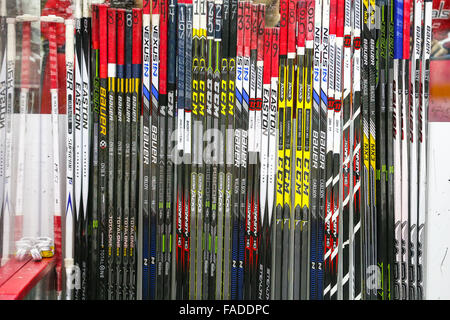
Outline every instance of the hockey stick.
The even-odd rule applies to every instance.
[[[223,148],[224,135],[220,136],[219,117],[221,111],[220,98],[221,94],[220,90],[221,84],[221,52],[222,30],[222,1],[214,1],[214,50],[210,56],[214,55],[214,67],[213,86],[214,90],[213,99],[213,106],[212,141],[214,149],[211,188],[211,217],[210,244],[209,246],[211,263],[209,275],[209,286],[208,290],[210,299],[220,297],[222,294],[217,292],[217,273],[216,269],[220,268],[219,278],[221,279],[222,273],[223,233],[223,194],[224,178],[222,175],[221,202],[218,206],[219,201],[218,196],[219,188],[218,184],[219,174],[219,164],[223,162]],[[221,217],[218,216],[219,209],[221,212]],[[220,267],[216,261],[220,260]]]
[[[293,205],[294,215],[293,231],[294,235],[294,240],[293,245],[294,249],[293,262],[293,300],[300,300],[301,291],[303,284],[301,280],[302,271],[302,255],[305,252],[301,250],[302,246],[302,231],[305,220],[302,220],[303,175],[303,158],[304,136],[305,130],[303,127],[303,123],[305,103],[305,70],[307,69],[305,63],[305,43],[307,28],[306,20],[307,18],[307,2],[304,0],[297,1],[296,12],[297,35],[296,44],[296,106],[295,115],[296,119],[293,123],[293,130],[294,170],[293,174],[294,178],[294,201]]]
[[[159,8],[159,0],[152,0],[151,23],[151,88],[151,113],[150,133],[151,137],[150,142],[150,160],[151,164],[150,177],[150,238],[149,293],[149,299],[153,300],[159,298],[158,289],[158,279],[163,275],[158,273],[158,265],[160,261],[160,252],[158,249],[158,241],[162,234],[162,227],[159,223],[160,218],[162,218],[161,213],[158,208],[158,190],[159,184],[158,147],[160,142],[160,138],[158,129],[159,109],[160,105],[159,96],[159,58],[160,34],[159,23],[160,19]]]
[[[6,114],[5,114],[7,106],[6,84],[7,76],[6,64],[7,56],[7,37],[6,14],[6,2],[3,0],[0,3],[0,238],[3,242],[3,226],[4,198],[5,166],[6,161],[5,156],[6,151],[5,147],[6,139]],[[2,255],[3,245],[0,245],[0,258]]]
[[[226,87],[225,95],[222,100],[226,102],[225,109],[226,123],[225,127],[226,131],[226,143],[225,148],[226,152],[225,159],[226,166],[225,187],[225,216],[224,257],[223,284],[223,299],[232,299],[234,294],[233,283],[233,262],[234,258],[235,238],[235,219],[234,204],[232,204],[234,193],[233,186],[235,179],[235,166],[238,160],[234,158],[236,149],[235,142],[235,117],[239,103],[237,92],[237,47],[238,42],[233,40],[233,36],[238,39],[238,0],[225,1],[223,6],[224,12],[223,34],[227,36],[224,37],[223,56],[226,58],[222,70],[222,77],[224,82],[222,86],[222,90]]]
[[[13,227],[11,202],[12,192],[12,145],[12,132],[13,128],[12,123],[12,119],[14,110],[15,70],[16,44],[16,31],[15,26],[16,20],[13,18],[6,18],[6,28],[7,34],[6,41],[6,66],[7,70],[6,87],[6,113],[5,160],[5,184],[4,189],[5,191],[3,207],[3,219],[2,256],[0,266],[4,266],[9,260],[11,252],[10,251],[10,246],[12,239],[12,233]],[[5,12],[5,8],[3,7],[2,11]]]
[[[132,132],[132,60],[133,35],[132,28],[133,15],[131,10],[126,10],[125,15],[125,140],[124,186],[123,238],[123,282],[122,280],[123,299],[128,300],[130,296],[130,276],[131,272],[130,268],[132,267],[130,253],[130,226],[131,214],[136,202],[136,196],[131,193],[132,188],[137,189],[132,185],[137,182],[131,180],[131,174],[132,162],[137,161],[132,156],[132,139],[137,139]],[[138,289],[138,298],[143,299],[143,279]],[[145,274],[143,266],[138,266],[143,278]],[[139,258],[143,261],[144,247],[142,244],[142,254]],[[143,214],[143,207],[141,203],[138,210]],[[144,165],[144,161],[140,169],[142,173]],[[141,222],[142,230],[144,229]],[[140,178],[143,176],[140,173]],[[142,216],[142,221],[144,220]]]
[[[171,276],[172,272],[172,261],[174,261],[172,254],[172,247],[173,239],[172,235],[174,227],[174,209],[176,210],[174,199],[175,189],[174,185],[175,183],[175,158],[173,154],[174,147],[174,141],[173,136],[175,128],[176,97],[175,99],[176,89],[176,32],[177,27],[176,22],[176,6],[174,0],[170,0],[168,6],[168,45],[167,68],[167,93],[168,97],[167,112],[167,152],[166,156],[167,160],[166,179],[166,214],[165,219],[166,227],[165,231],[166,235],[165,244],[167,250],[164,269],[165,282],[164,299],[168,299],[172,297],[175,292],[173,289]]]
[[[264,46],[265,10],[265,5],[260,3],[258,7],[257,50],[257,63],[256,67],[257,73],[256,87],[255,116],[255,137],[254,146],[256,154],[255,181],[254,186],[254,192],[252,208],[252,235],[253,239],[252,252],[252,261],[251,270],[252,274],[251,293],[251,298],[256,300],[258,289],[257,290],[258,280],[259,247],[261,244],[260,238],[261,222],[260,208],[261,206],[260,199],[261,187],[260,189],[261,145],[261,135],[262,113],[264,60]]]
[[[343,87],[342,82],[343,40],[345,4],[343,0],[337,1],[336,23],[336,37],[335,62],[335,80],[334,103],[333,144],[333,201],[332,230],[332,252],[330,257],[331,277],[331,285],[330,298],[335,301],[338,295],[337,292],[338,278],[339,230],[341,198],[340,188],[341,165],[342,167],[341,152],[342,130],[341,118],[342,94]]]
[[[279,76],[278,115],[278,133],[277,164],[276,201],[275,245],[275,264],[274,268],[275,276],[274,280],[275,294],[274,299],[282,299],[283,271],[283,218],[284,196],[284,179],[285,145],[284,140],[285,120],[286,94],[287,52],[288,30],[288,0],[283,0],[280,4],[280,62]]]
[[[57,274],[57,299],[61,301],[62,291],[61,257],[62,255],[61,236],[62,232],[61,227],[61,214],[60,191],[60,182],[59,139],[59,117],[58,94],[58,71],[57,54],[56,31],[56,23],[64,23],[64,19],[53,15],[41,17],[41,22],[44,22],[48,23],[49,31],[48,37],[49,45],[50,79],[51,103],[52,140],[53,154],[53,179],[54,209],[54,237],[57,262],[56,270]]]
[[[352,4],[351,0],[344,0],[344,9],[343,60],[343,91],[342,132],[343,132],[342,143],[342,219],[340,219],[339,234],[339,240],[342,252],[340,261],[338,261],[338,266],[342,264],[342,280],[340,285],[338,282],[338,291],[342,285],[342,299],[349,300],[350,294],[350,233],[351,219],[350,215],[351,205],[351,138],[351,122],[352,116],[351,101],[352,79],[351,61],[352,57],[351,42],[352,42],[351,29],[351,16]]]
[[[116,43],[116,8],[108,8],[107,12],[108,26],[108,116],[109,120],[108,125],[108,209],[108,290],[107,300],[114,300],[115,289],[114,286],[116,281],[114,254],[116,206],[115,196],[116,160],[116,127],[117,123],[116,104],[116,86],[117,82],[116,75],[117,50]]]
[[[98,253],[99,217],[99,164],[98,160],[99,148],[99,113],[100,103],[99,64],[99,10],[97,5],[93,3],[92,9],[91,56],[91,65],[92,97],[91,111],[92,113],[92,123],[90,140],[91,146],[91,155],[90,164],[92,168],[90,171],[90,180],[93,187],[89,199],[89,208],[91,215],[90,223],[91,231],[89,246],[93,252]],[[97,285],[99,268],[98,265],[98,258],[97,254],[93,254],[90,258],[89,271],[90,269],[88,281],[91,285],[88,295],[89,299],[97,299]]]
[[[195,294],[195,280],[191,282],[192,276],[195,279],[196,258],[195,257],[196,248],[196,210],[197,206],[196,197],[196,182],[189,184],[189,180],[194,172],[195,164],[195,160],[193,151],[197,147],[192,145],[195,123],[192,114],[195,109],[194,102],[198,104],[198,96],[195,98],[194,77],[194,72],[193,47],[199,45],[198,38],[196,43],[194,42],[195,4],[188,0],[185,4],[185,33],[184,37],[185,45],[185,56],[183,65],[185,77],[185,97],[184,136],[185,167],[184,174],[184,206],[185,252],[185,279],[189,278],[189,285],[185,286],[185,291],[184,296],[186,300]],[[179,18],[184,14],[180,11]],[[199,20],[196,25],[199,26]],[[198,91],[198,82],[196,88]]]
[[[280,28],[276,27],[272,29],[271,47],[271,73],[270,100],[271,98],[269,116],[269,154],[268,177],[268,202],[269,206],[268,213],[268,221],[269,225],[268,229],[267,252],[268,254],[266,260],[266,287],[265,296],[266,300],[274,299],[275,293],[275,287],[274,283],[275,279],[274,260],[275,256],[274,252],[275,248],[272,244],[271,240],[274,236],[275,232],[275,228],[273,228],[274,220],[275,203],[276,189],[276,171],[277,167],[276,156],[277,143],[276,138],[276,131],[278,104],[278,93],[280,45]]]
[[[326,174],[325,195],[326,199],[325,230],[325,236],[324,270],[324,299],[330,300],[330,292],[332,283],[331,253],[333,249],[332,222],[332,218],[334,206],[333,199],[333,170],[334,163],[333,159],[334,135],[334,120],[335,80],[335,65],[336,43],[336,26],[337,0],[329,0],[329,33],[328,56],[328,87],[325,86],[326,95],[328,100],[327,114],[326,151]]]
[[[310,208],[311,212],[310,243],[311,267],[310,276],[310,299],[315,301],[318,297],[318,255],[323,253],[318,251],[319,215],[319,152],[320,118],[320,107],[321,85],[320,81],[321,55],[322,46],[321,41],[322,17],[321,12],[322,4],[322,0],[315,0],[314,23],[314,39],[313,43],[314,47],[313,72],[313,95],[311,133],[312,131],[312,151],[311,158],[313,159],[311,169],[311,189]]]
[[[125,116],[126,110],[125,99],[126,101],[125,92],[126,88],[125,71],[125,9],[116,9],[116,24],[117,28],[116,32],[117,40],[117,63],[116,67],[117,85],[117,119],[116,162],[116,180],[117,182],[115,186],[116,204],[115,229],[114,235],[115,243],[114,241],[115,249],[113,253],[114,257],[114,269],[115,276],[114,281],[115,288],[114,297],[118,300],[123,300],[123,258],[124,252],[123,219],[125,209],[124,202],[124,197],[125,191],[130,191],[124,187],[129,180],[125,179],[125,168],[124,163],[126,151],[126,134],[127,130]]]
[[[107,101],[108,71],[107,32],[107,5],[98,5],[99,15],[99,58],[100,62],[99,67],[100,97],[99,122],[99,150],[98,159],[100,171],[99,174],[99,206],[100,212],[99,216],[98,259],[98,279],[97,298],[105,300],[107,296],[107,276],[106,272],[107,254],[107,226],[108,222],[107,217],[107,191],[108,181],[107,177],[108,155],[108,103]]]
[[[74,89],[73,85],[74,75],[73,71],[74,61],[74,29],[73,20],[66,20],[66,45],[65,49],[66,53],[66,102],[67,122],[66,145],[66,202],[65,211],[66,215],[65,219],[65,255],[64,264],[66,272],[66,300],[72,300],[75,281],[75,272],[73,254],[74,246],[73,235],[74,237],[73,186],[73,119],[74,97]]]
[[[239,213],[240,209],[240,177],[241,155],[241,128],[243,101],[243,82],[244,26],[244,1],[237,1],[238,5],[237,12],[237,22],[236,61],[235,86],[236,90],[235,97],[236,108],[234,110],[234,159],[233,176],[232,223],[231,274],[231,279],[230,298],[234,300],[238,299],[238,274],[239,246],[240,217]],[[228,93],[229,91],[229,100],[232,89],[229,84]],[[232,77],[231,70],[229,76]],[[232,21],[230,26],[233,26]],[[232,57],[230,51],[230,58]]]
[[[82,179],[81,202],[83,218],[81,228],[82,246],[81,281],[82,291],[81,295],[82,300],[88,300],[89,284],[88,280],[89,272],[89,256],[88,252],[89,244],[89,230],[90,214],[88,211],[89,181],[90,159],[90,117],[91,98],[90,87],[91,78],[90,61],[91,21],[89,0],[83,0],[81,25],[82,31],[81,48],[81,56],[82,96],[82,121],[81,136],[82,145],[81,152]]]
[[[377,298],[383,300],[388,299],[389,295],[388,277],[388,263],[387,254],[388,246],[386,245],[388,216],[387,205],[387,169],[386,126],[386,122],[387,64],[387,28],[386,19],[387,21],[386,1],[376,1],[375,19],[377,28],[376,57],[376,66],[378,73],[376,91],[376,151],[376,168],[377,172],[376,183],[377,205],[376,217],[377,231],[376,237],[377,245],[377,254],[376,259],[378,267],[381,272],[380,277],[381,286],[377,291]]]
[[[311,244],[310,240],[311,228],[311,215],[310,211],[311,205],[310,201],[311,197],[311,168],[312,160],[311,156],[312,138],[312,112],[313,94],[312,90],[313,80],[313,50],[314,28],[314,20],[315,2],[312,0],[307,0],[307,7],[306,34],[305,48],[306,52],[304,67],[304,91],[303,98],[305,102],[303,116],[303,123],[302,128],[304,132],[302,135],[303,164],[302,173],[302,213],[301,241],[301,276],[300,280],[301,286],[300,299],[307,300],[310,296],[310,288],[309,284],[310,274],[310,250]]]
[[[397,0],[394,3],[394,38],[393,93],[393,138],[394,148],[393,152],[394,156],[394,215],[395,222],[394,227],[395,236],[394,234],[395,244],[395,255],[393,275],[394,285],[394,300],[400,300],[402,295],[401,274],[401,244],[402,238],[401,233],[402,205],[401,196],[402,198],[401,188],[402,186],[401,181],[401,166],[400,127],[401,119],[400,121],[401,100],[400,61],[403,56],[402,50],[403,24],[403,1]]]
[[[362,244],[362,217],[361,194],[362,190],[361,185],[361,169],[362,165],[361,148],[361,134],[362,136],[361,116],[361,30],[362,8],[360,0],[355,0],[353,3],[354,16],[353,23],[353,76],[352,85],[353,89],[352,110],[352,121],[351,128],[353,140],[351,144],[352,151],[352,182],[351,209],[350,216],[353,223],[351,233],[351,268],[353,268],[350,289],[350,299],[358,300],[362,299],[362,277],[363,273]]]
[[[324,293],[324,241],[321,240],[324,238],[326,206],[325,197],[325,190],[326,180],[325,170],[326,172],[325,158],[326,130],[328,98],[325,92],[327,90],[328,72],[328,63],[329,59],[328,55],[329,35],[329,21],[330,5],[329,0],[325,0],[322,4],[323,15],[321,40],[322,45],[321,54],[321,93],[320,95],[321,99],[319,119],[320,119],[319,156],[319,209],[318,213],[319,215],[317,237],[317,261],[316,265],[317,271],[317,299],[322,300]]]
[[[129,300],[136,299],[137,290],[136,285],[137,280],[136,269],[137,264],[136,249],[137,234],[138,206],[138,171],[139,161],[138,156],[139,126],[139,115],[142,109],[141,104],[141,99],[142,93],[141,88],[142,66],[143,54],[141,49],[142,39],[142,9],[138,8],[132,8],[132,58],[131,86],[130,90],[132,94],[131,123],[131,186],[130,191],[131,199],[130,204],[129,235],[129,260],[130,264],[129,269]]]
[[[184,57],[185,17],[185,6],[183,2],[173,5],[177,6],[178,26],[177,32],[178,36],[176,38],[178,42],[177,49],[177,65],[178,71],[176,71],[177,77],[176,81],[177,103],[176,115],[177,147],[177,155],[176,170],[177,184],[176,227],[176,275],[176,280],[177,284],[176,289],[177,295],[177,299],[186,299],[185,292],[188,292],[183,284],[183,277],[185,276],[184,253],[185,240],[184,219],[184,186],[186,182],[183,183],[183,158],[179,157],[184,155],[183,153],[184,147],[184,83],[185,68],[184,61]]]
[[[418,118],[420,90],[420,60],[422,40],[422,32],[421,28],[422,22],[422,1],[415,0],[413,10],[413,41],[411,67],[410,95],[409,112],[409,147],[410,151],[409,164],[409,241],[408,245],[410,254],[409,259],[409,283],[408,287],[410,295],[409,300],[416,300],[418,295],[416,284],[417,278],[417,242],[418,220],[418,180],[420,172],[418,169],[418,145],[417,141],[418,133]]]
[[[249,79],[249,91],[247,92],[249,96],[248,115],[247,145],[248,165],[247,185],[245,201],[245,223],[244,244],[245,248],[244,255],[244,290],[244,299],[250,299],[251,295],[252,269],[253,260],[252,251],[253,244],[252,229],[253,200],[254,190],[254,172],[256,159],[254,139],[255,137],[255,118],[256,80],[257,38],[258,6],[255,4],[251,4],[251,16],[249,38],[243,40],[249,42],[249,56],[250,56],[248,77]]]
[[[417,300],[426,299],[426,293],[424,284],[425,266],[424,262],[425,256],[425,229],[426,219],[427,197],[426,189],[428,173],[427,157],[428,153],[428,124],[429,92],[430,70],[430,58],[432,34],[432,1],[425,1],[424,8],[423,42],[422,61],[421,85],[420,89],[421,93],[421,98],[419,112],[419,125],[418,129],[419,149],[419,207],[418,219],[417,256]]]
[[[168,139],[166,135],[167,122],[167,38],[168,20],[167,11],[168,9],[166,0],[160,0],[159,5],[160,16],[159,53],[160,60],[159,65],[159,121],[158,126],[159,134],[158,161],[159,165],[158,182],[158,206],[157,227],[159,231],[157,235],[157,293],[156,298],[162,300],[167,290],[165,286],[170,284],[165,274],[164,268],[166,257],[166,251],[169,246],[165,245],[167,235],[166,232],[166,219],[165,196],[166,192],[165,188],[166,184],[166,151]]]
[[[21,72],[19,106],[19,123],[17,141],[17,160],[15,204],[14,237],[14,241],[18,241],[22,236],[23,232],[23,211],[25,179],[25,162],[27,158],[27,148],[25,147],[25,143],[27,135],[28,119],[27,115],[30,110],[30,82],[31,62],[30,58],[31,54],[31,23],[39,20],[39,18],[33,15],[26,14],[16,17],[16,22],[22,24],[22,43]],[[12,113],[15,113],[12,108]]]
[[[287,22],[287,63],[286,67],[285,100],[286,100],[284,122],[284,185],[283,183],[284,193],[283,220],[283,249],[282,272],[282,292],[281,296],[283,300],[291,299],[291,288],[289,282],[292,268],[290,263],[291,259],[291,229],[290,225],[292,220],[292,208],[291,183],[292,179],[291,175],[292,169],[292,143],[293,145],[292,130],[293,116],[295,111],[294,107],[295,95],[294,89],[295,73],[295,58],[296,60],[295,39],[296,2],[293,0],[288,0],[288,10],[286,18]]]
[[[260,300],[266,300],[265,292],[267,263],[266,258],[268,255],[268,249],[267,242],[269,235],[268,206],[269,208],[268,197],[268,177],[269,127],[270,97],[271,56],[271,42],[272,30],[266,27],[264,35],[264,55],[263,88],[262,123],[261,121],[261,150],[260,157],[261,161],[260,202],[261,229],[259,246],[258,261],[258,283],[257,298]]]
[[[409,247],[409,212],[410,208],[409,201],[409,152],[408,139],[409,125],[408,121],[409,117],[409,105],[410,65],[409,61],[410,57],[410,8],[411,0],[403,0],[403,56],[401,62],[401,82],[402,88],[399,92],[401,95],[401,122],[400,126],[401,132],[401,179],[402,195],[401,199],[402,203],[401,234],[401,245],[402,265],[401,272],[402,294],[402,300],[408,300],[409,296]]]

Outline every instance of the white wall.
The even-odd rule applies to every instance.
[[[425,261],[426,265],[425,276],[425,292],[427,299],[450,299],[450,188],[450,122],[430,122],[429,127],[429,163],[428,170],[429,174],[428,187],[428,211],[426,225],[426,244]]]

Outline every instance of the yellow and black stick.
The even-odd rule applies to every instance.
[[[277,151],[278,157],[277,161],[276,186],[275,233],[275,277],[274,282],[275,288],[274,299],[281,299],[282,273],[282,244],[283,222],[284,190],[284,162],[285,158],[284,151],[284,122],[286,102],[286,92],[287,56],[287,30],[288,0],[284,0],[280,2],[280,10],[281,14],[280,21],[280,46],[279,71],[278,118],[278,149]]]
[[[295,156],[294,163],[294,222],[293,226],[294,232],[293,280],[293,300],[300,300],[300,293],[301,289],[304,284],[301,280],[302,271],[301,266],[301,254],[303,221],[302,220],[303,176],[303,153],[305,129],[303,127],[303,122],[305,102],[305,73],[306,69],[305,62],[305,48],[306,24],[307,4],[306,0],[300,0],[297,4],[296,18],[298,26],[297,41],[296,48],[297,52],[296,97],[296,119],[293,124],[294,126],[294,152]]]

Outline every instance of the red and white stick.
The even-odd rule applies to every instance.
[[[57,278],[57,289],[58,299],[61,300],[62,288],[61,259],[61,225],[60,182],[59,139],[59,127],[58,120],[59,116],[58,95],[58,71],[57,54],[56,31],[56,23],[64,23],[64,19],[54,15],[50,15],[41,17],[41,22],[47,22],[49,29],[48,39],[49,43],[49,56],[50,78],[51,106],[52,137],[53,147],[53,179],[54,209],[54,238],[57,262],[56,264]]]

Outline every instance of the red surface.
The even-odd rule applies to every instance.
[[[44,259],[39,262],[35,262],[31,260],[27,262],[5,282],[0,287],[0,300],[19,300],[24,298],[35,286],[43,278],[54,268],[56,260],[54,257],[50,259]]]
[[[264,59],[264,38],[265,18],[265,6],[261,4],[259,5],[258,18],[258,33],[257,54],[257,60],[259,61],[263,61]]]
[[[0,286],[1,286],[7,281],[18,271],[30,260],[19,261],[13,258],[7,262],[4,266],[0,267]]]
[[[56,30],[56,23],[48,23],[49,33],[48,32],[49,48],[49,54],[48,67],[50,71],[50,89],[58,89],[58,62],[57,53]]]
[[[155,14],[155,15],[159,14],[159,11],[158,0],[152,0],[152,15]]]
[[[57,64],[58,68],[57,72],[58,82],[58,104],[59,114],[66,114],[66,76],[65,53],[57,53]],[[51,84],[50,75],[50,66],[49,55],[47,55],[47,61],[45,62],[44,79],[42,84],[41,95],[41,107],[40,114],[51,114],[51,105],[50,82]]]
[[[117,52],[116,43],[116,9],[114,8],[108,8],[107,11],[108,36],[107,47],[108,52],[108,56],[107,60],[109,64],[116,64],[116,50]]]
[[[329,35],[336,35],[337,13],[337,0],[330,0],[330,4],[329,11],[330,9],[329,20]]]
[[[280,54],[281,56],[286,55],[287,55],[287,50],[288,42],[287,44],[288,32],[288,27],[287,23],[288,19],[288,0],[280,0],[280,16],[281,14],[280,21],[280,41],[279,39]]]
[[[306,19],[307,5],[306,0],[299,0],[297,4],[297,21],[298,25],[297,26],[297,46],[300,47],[305,47],[306,29]]]
[[[59,214],[58,216],[54,216],[54,233],[55,239],[54,243],[55,247],[56,269],[57,273],[57,290],[59,293],[62,289],[62,236],[61,229],[62,231],[61,221],[61,217]]]
[[[117,9],[116,26],[117,24],[117,64],[120,65],[124,65],[125,63],[125,14],[126,10],[124,9]]]
[[[132,28],[133,36],[132,59],[132,64],[142,64],[142,9],[138,8],[134,8],[132,9],[133,15],[133,30]]]
[[[257,50],[258,38],[257,29],[258,31],[258,5],[256,4],[252,4],[251,7],[251,25],[250,46],[251,50]]]
[[[308,40],[312,41],[314,37],[314,18],[315,2],[311,0],[308,0],[307,8],[308,12],[307,17],[307,27],[306,40]]]
[[[91,27],[92,43],[92,49],[94,50],[98,50],[99,48],[99,12],[98,5],[93,3],[92,8],[92,16],[91,23],[92,23]]]
[[[411,0],[404,0],[404,6],[403,11],[404,9],[403,24],[403,58],[406,59],[410,59],[410,22]]]
[[[265,43],[264,50],[264,60],[263,79],[263,83],[266,84],[270,84],[271,72],[271,42],[272,32],[270,28],[266,28],[265,31],[264,39]]]
[[[243,2],[239,1],[238,4],[238,13],[237,17],[238,21],[237,26],[237,56],[243,56],[243,50],[244,34],[243,30],[244,26],[244,7]]]
[[[279,42],[280,28],[276,27],[272,29],[272,58],[271,67],[272,71],[271,73],[272,77],[278,77],[278,73],[279,49]]]
[[[21,64],[22,62],[21,69],[21,87],[30,89],[30,65],[31,43],[31,24],[28,20],[22,23],[22,59]]]
[[[72,8],[70,0],[48,0],[45,2],[45,6],[42,10],[41,15],[44,16],[50,15],[54,15],[62,17],[66,20],[72,16]],[[56,39],[58,46],[64,45],[65,41],[65,27],[63,23],[58,23],[56,26]],[[48,39],[49,26],[46,23],[41,25],[41,33],[44,37]]]
[[[143,3],[143,14],[150,14],[150,0],[144,0]],[[179,4],[182,1],[178,1]]]
[[[243,53],[244,57],[250,57],[251,41],[251,33],[252,13],[251,6],[250,2],[244,2],[244,25],[243,46],[244,50]]]
[[[339,37],[343,37],[344,29],[344,18],[345,4],[343,0],[339,0],[337,3],[337,9],[336,16],[337,14],[336,23],[336,36]]]
[[[108,37],[107,30],[108,32],[107,23],[107,11],[108,5],[104,4],[98,5],[99,11],[99,37],[100,45],[99,52],[100,62],[99,71],[99,75],[101,79],[106,79],[108,75],[107,72],[107,44],[107,35]]]

